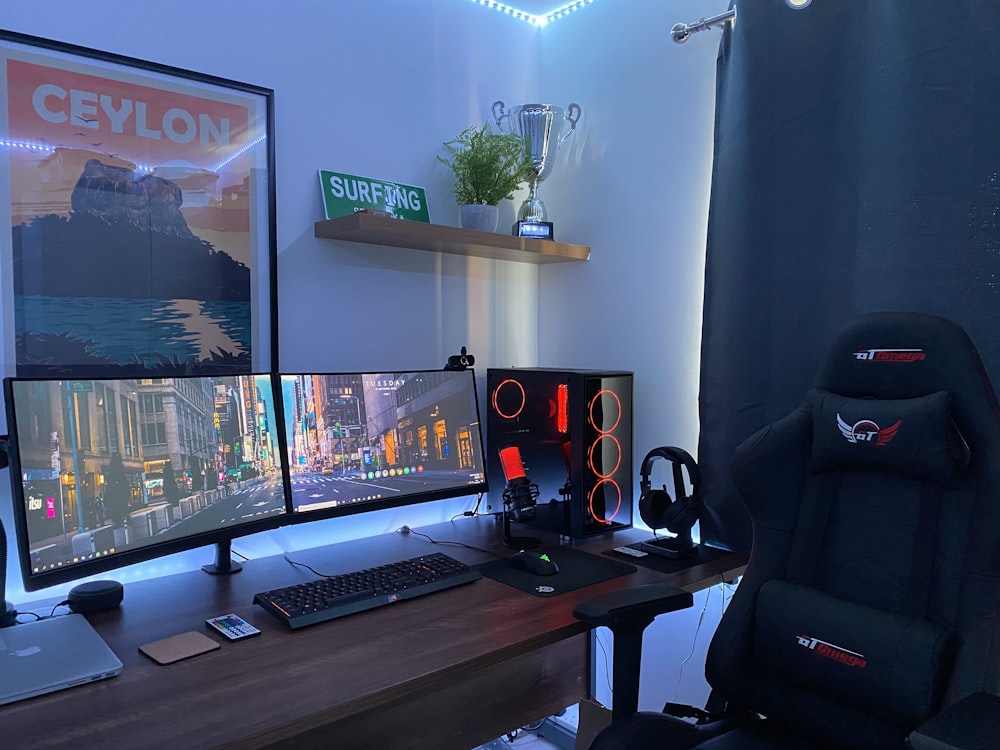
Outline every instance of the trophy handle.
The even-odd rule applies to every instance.
[[[505,103],[501,100],[497,100],[492,106],[492,112],[498,128],[503,129],[502,120],[509,116],[505,111]],[[499,115],[497,111],[499,108]]]
[[[557,148],[561,146],[573,133],[581,115],[581,109],[579,105],[575,103],[570,103],[565,116],[570,124],[570,128],[559,140],[557,144]]]

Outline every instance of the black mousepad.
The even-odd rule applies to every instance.
[[[698,564],[715,560],[730,554],[728,551],[698,544],[695,549],[675,559],[661,554],[650,553],[643,557],[635,557],[618,552],[613,549],[605,551],[604,555],[620,560],[627,560],[632,563],[664,573],[674,573],[694,566]],[[623,546],[633,549],[642,550],[644,541]]]
[[[547,554],[558,566],[560,572],[549,576],[539,576],[515,567],[510,558],[498,559],[476,566],[484,576],[535,596],[546,597],[557,595],[616,577],[636,572],[637,568],[632,565],[588,553],[571,547],[555,546],[531,551],[540,554]]]

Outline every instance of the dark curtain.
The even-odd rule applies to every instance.
[[[699,452],[706,512],[701,524],[702,541],[733,549],[749,550],[751,525],[730,481],[729,464],[735,447],[759,428],[791,411],[805,395],[824,349],[838,328],[860,313],[879,310],[911,310],[939,314],[963,325],[979,348],[995,387],[1000,381],[1000,89],[1000,2],[989,0],[816,0],[805,10],[790,10],[782,0],[739,0],[735,27],[723,33],[718,60],[715,154],[708,236],[700,402],[701,430]]]

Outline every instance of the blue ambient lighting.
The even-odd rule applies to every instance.
[[[562,18],[579,9],[595,1],[593,0],[575,0],[543,14],[532,14],[495,0],[471,0],[483,6],[514,17],[536,27],[543,27],[554,20]]]
[[[211,171],[218,172],[224,167],[248,151],[266,140],[266,136],[262,135],[242,147],[232,155],[212,168]]]
[[[55,148],[47,145],[36,144],[24,142],[12,141],[0,139],[0,146],[8,148],[13,148],[27,150],[47,152],[51,153],[55,151]]]
[[[17,149],[48,153],[54,153],[58,148],[47,144],[41,144],[19,141],[15,141],[0,139],[0,148]],[[139,172],[152,172],[155,167],[136,163],[134,171]]]
[[[54,153],[57,149],[51,145],[0,139],[0,148],[16,149],[48,153]],[[260,136],[242,147],[232,155],[210,169],[210,171],[217,172],[251,149],[265,141],[267,136]],[[153,173],[155,166],[136,163],[134,168],[135,172]]]

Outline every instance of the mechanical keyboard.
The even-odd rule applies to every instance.
[[[256,594],[253,601],[294,629],[322,622],[472,582],[482,577],[480,572],[442,553],[433,553],[427,555],[354,572],[346,573]]]

